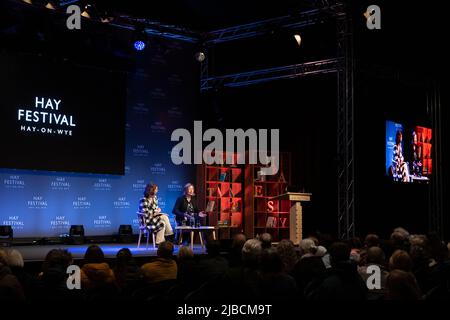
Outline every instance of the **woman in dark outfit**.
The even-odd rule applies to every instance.
[[[194,187],[190,182],[184,186],[184,195],[178,198],[175,204],[172,212],[175,216],[176,222],[178,226],[182,226],[183,224],[191,226],[198,226],[202,224],[202,218],[206,217],[206,214],[202,211],[199,210],[195,197],[195,192]]]

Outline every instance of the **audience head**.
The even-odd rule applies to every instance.
[[[187,246],[180,246],[178,252],[178,256],[177,256],[179,261],[192,259],[194,258],[194,254],[191,248]]]
[[[392,255],[389,260],[389,269],[392,270],[396,269],[401,270],[408,272],[410,272],[412,269],[413,264],[410,256],[406,251],[402,250],[396,250]]]
[[[271,248],[272,244],[272,236],[268,233],[264,233],[260,235],[258,239],[261,241],[261,245],[263,249],[267,249]]]
[[[251,267],[255,268],[258,265],[261,253],[263,249],[262,249],[261,241],[257,239],[251,239],[246,241],[242,249],[242,259],[244,263],[247,267]]]
[[[427,237],[424,235],[420,235],[414,234],[409,237],[409,241],[411,245],[412,248],[414,246],[419,247],[425,247],[427,244]]]
[[[23,258],[21,254],[18,250],[14,249],[7,251],[7,259],[9,267],[15,268],[13,267],[22,268],[24,267],[24,262]]]
[[[409,236],[409,232],[407,231],[403,228],[399,227],[400,228],[395,228],[393,232],[390,237],[394,244],[398,245],[402,245],[406,242],[408,241]]]
[[[395,228],[393,232],[401,235],[406,239],[408,239],[410,235],[408,231],[405,229],[401,227],[396,227],[398,228]]]
[[[264,273],[277,273],[282,272],[283,268],[283,262],[281,257],[275,248],[271,248],[262,251],[261,260],[261,271]]]
[[[69,250],[63,249],[51,249],[47,254],[44,262],[42,267],[44,274],[50,269],[59,269],[64,271],[72,264],[73,260],[71,253],[67,251]]]
[[[7,257],[7,255],[5,251],[1,249],[0,250],[0,267],[5,266],[5,267],[8,266]]]
[[[317,247],[315,243],[312,239],[308,238],[301,240],[300,245],[301,253],[302,255],[309,254],[315,255],[317,251]]]
[[[239,253],[247,240],[245,234],[241,233],[237,233],[239,234],[234,235],[231,247],[232,250],[239,250]]]
[[[280,257],[283,263],[284,271],[288,272],[292,271],[298,259],[293,242],[290,240],[284,239],[280,241],[276,247],[276,250]]]
[[[401,270],[392,270],[389,274],[386,279],[386,300],[418,300],[421,298],[420,291],[415,278],[412,273]]]
[[[350,254],[351,250],[347,243],[341,242],[336,242],[330,247],[329,251],[331,264],[334,265],[338,263],[348,261],[350,258]]]
[[[220,241],[218,240],[211,240],[206,243],[206,250],[208,255],[212,257],[215,257],[220,255],[220,247],[221,249]]]
[[[367,264],[374,264],[383,265],[385,262],[385,255],[383,251],[380,247],[374,246],[372,247],[370,247],[367,251],[367,256],[366,260]]]
[[[413,260],[416,259],[424,258],[429,256],[429,243],[427,237],[424,235],[411,235],[409,238],[410,245],[409,252],[410,255]]]
[[[381,244],[380,243],[378,235],[374,234],[369,234],[365,237],[364,244],[366,248],[377,247]]]
[[[322,257],[326,255],[327,254],[327,250],[323,245],[322,247],[321,245],[317,247],[317,250],[315,255],[319,257]]]
[[[317,237],[313,236],[306,237],[309,239],[313,240],[313,241],[316,247],[317,246],[319,245],[319,241]]]
[[[103,251],[99,246],[95,245],[90,245],[87,249],[84,256],[85,263],[103,263],[104,261],[105,260]]]
[[[123,248],[119,250],[116,255],[117,262],[123,263],[127,263],[131,261],[133,257],[131,252],[130,249],[126,248]]]
[[[157,256],[161,258],[170,259],[171,259],[173,255],[174,247],[173,243],[169,241],[165,241],[161,243],[160,243],[157,250]]]

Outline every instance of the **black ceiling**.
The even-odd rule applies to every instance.
[[[428,72],[445,74],[444,69],[449,66],[448,52],[445,41],[446,24],[448,20],[446,11],[442,9],[442,5],[435,0],[421,6],[410,4],[404,0],[348,0],[352,8],[355,55],[357,59],[363,59],[374,65],[381,63],[414,71],[420,69]],[[205,32],[252,22],[310,9],[336,0],[285,0],[281,1],[249,0],[167,0],[160,1],[151,0],[83,0],[75,2],[80,5],[93,4],[98,14],[107,11],[113,16],[130,16],[136,18],[143,18],[167,24],[190,28],[194,31]],[[0,0],[0,34],[5,34],[28,49],[32,44],[27,37],[25,42],[12,32],[21,32],[26,35],[35,33],[38,29],[40,38],[47,33],[47,38],[53,37],[58,40],[53,47],[46,44],[50,51],[61,50],[60,39],[55,36],[55,29],[51,23],[46,28],[43,19],[48,10],[35,10],[26,14],[21,0]],[[382,29],[373,31],[367,30],[363,13],[369,4],[378,4],[382,12]],[[306,51],[312,48],[322,51],[324,40],[318,32],[317,35],[305,35],[300,54],[304,56]],[[274,51],[279,55],[288,56],[281,47],[270,42],[264,51],[257,51],[260,57],[272,57]],[[93,22],[90,30],[100,35],[106,41],[106,36],[113,28],[108,28],[102,24]],[[13,11],[11,3],[22,4]],[[43,3],[49,0],[31,0],[35,3]],[[61,25],[65,25],[64,16],[61,11]],[[242,50],[242,42],[236,42],[237,47]],[[331,30],[332,37],[335,31]],[[48,21],[56,21],[52,18]]]
[[[186,27],[198,31],[210,31],[222,28],[261,20],[291,13],[294,10],[304,10],[314,7],[315,0],[280,0],[276,1],[254,0],[166,0],[162,1],[146,0],[94,0],[90,1],[82,1],[85,3],[92,3],[100,11],[105,10],[110,11],[114,14],[127,14],[137,17],[150,19],[163,23]]]

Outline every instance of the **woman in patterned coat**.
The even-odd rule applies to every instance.
[[[167,214],[161,213],[161,210],[158,205],[158,197],[157,199],[158,185],[151,183],[146,186],[144,194],[144,197],[140,199],[139,206],[139,212],[143,214],[143,219],[146,226],[150,232],[156,232],[156,244],[159,244],[164,241],[166,236],[171,236],[174,234]]]
[[[396,144],[394,145],[393,152],[393,162],[394,174],[394,178],[396,181],[409,182],[409,172],[408,163],[403,160],[405,160],[403,155],[402,144],[402,133],[401,131],[397,131],[396,136]]]

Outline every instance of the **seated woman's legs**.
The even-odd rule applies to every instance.
[[[164,214],[164,215],[161,216],[161,220],[164,222],[165,226],[165,231],[164,235],[167,236],[173,235],[174,233],[168,216]]]
[[[162,223],[163,221],[164,226],[161,230],[156,233],[156,241],[155,239],[156,244],[160,244],[160,243],[165,241],[165,236],[168,236],[173,235],[173,231],[168,217],[167,215],[162,215],[161,218]]]

